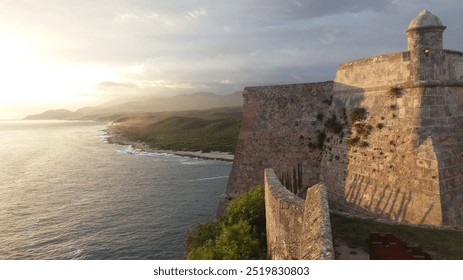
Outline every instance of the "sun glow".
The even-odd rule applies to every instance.
[[[54,62],[51,58],[40,55],[40,41],[31,40],[13,34],[0,31],[0,44],[1,48],[0,57],[0,76],[2,80],[0,84],[0,102],[5,103],[67,103],[76,101],[84,96],[87,96],[94,91],[93,85],[102,80],[110,80],[113,76],[113,71],[108,68],[90,65],[66,64]]]

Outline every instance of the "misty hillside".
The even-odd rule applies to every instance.
[[[41,114],[37,115],[30,115],[25,118],[25,120],[44,119],[68,119],[73,118],[73,117],[75,113],[69,110],[62,109],[59,109],[55,110],[49,110]]]
[[[114,120],[127,114],[142,113],[148,113],[172,111],[177,111],[200,110],[215,108],[239,106],[241,107],[243,102],[242,97],[242,92],[237,92],[227,95],[219,95],[207,92],[201,92],[190,94],[183,94],[170,97],[157,97],[145,98],[135,101],[126,102],[116,105],[103,105],[95,107],[87,107],[78,109],[74,112],[67,110],[50,110],[40,114],[27,116],[25,119],[30,120],[49,119],[70,120],[82,119],[91,120]]]

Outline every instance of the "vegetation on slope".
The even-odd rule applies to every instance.
[[[212,151],[233,152],[236,145],[241,123],[242,113],[242,107],[225,107],[205,110],[135,114],[124,116],[113,122],[117,128],[117,134],[133,142],[144,142],[154,149],[160,149],[180,151],[184,150],[191,151],[200,151],[207,152]]]
[[[235,259],[240,260],[263,259],[267,259],[266,246],[266,228],[264,198],[264,190],[263,186],[258,186],[245,193],[233,200],[227,209],[227,216],[220,218],[216,221],[210,221],[203,224],[198,224],[187,233],[186,242],[186,246],[188,254],[188,259],[213,260]]]
[[[241,120],[236,118],[214,119],[210,119],[187,117],[170,117],[148,126],[126,136],[131,140],[144,142],[152,148],[171,150],[200,150],[204,152],[215,151],[230,152],[234,152],[234,148],[236,144],[240,128]]]

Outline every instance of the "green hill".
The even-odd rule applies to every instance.
[[[155,113],[149,114],[137,114],[124,117],[114,122],[117,126],[119,133],[125,138],[134,142],[144,142],[152,148],[157,149],[181,151],[201,151],[205,152],[214,151],[228,152],[233,153],[237,141],[241,123],[242,107],[230,107],[228,108],[217,108],[206,110]]]
[[[134,132],[130,135],[125,135],[131,140],[144,142],[152,148],[171,150],[200,150],[204,152],[211,151],[233,152],[238,136],[241,120],[236,118],[216,119],[209,119],[185,117],[171,117],[141,129],[137,132]]]

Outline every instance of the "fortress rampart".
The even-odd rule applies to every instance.
[[[302,164],[302,185],[313,185],[319,182],[320,174],[321,150],[312,148],[308,144],[312,142],[315,146],[318,133],[317,127],[312,124],[317,123],[317,113],[326,111],[331,101],[332,82],[321,83],[292,85],[257,87],[246,88],[243,93],[244,98],[243,117],[242,125],[235,154],[235,158],[226,193],[230,197],[235,197],[253,186],[260,184],[264,181],[264,169],[272,166],[280,177],[288,174],[292,176],[298,164]]]
[[[279,179],[292,192],[304,197],[305,189],[320,183],[327,187],[329,207],[342,211],[401,222],[420,224],[463,226],[463,52],[443,50],[443,32],[446,28],[437,17],[427,11],[423,11],[410,24],[406,32],[408,39],[408,51],[377,56],[341,64],[333,82],[259,87],[249,87],[244,90],[243,121],[227,191],[228,200],[264,181],[264,168],[272,168]]]

